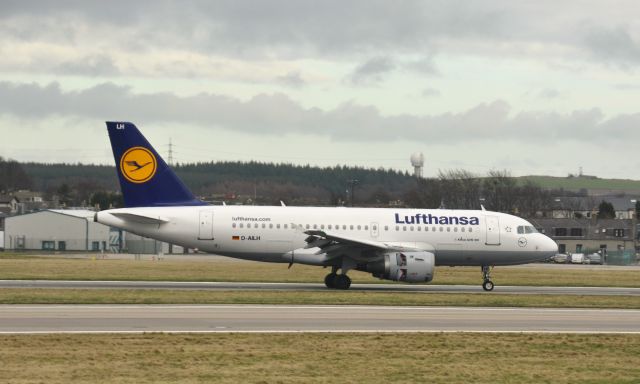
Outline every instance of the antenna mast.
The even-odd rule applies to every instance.
[[[173,166],[173,151],[172,140],[170,137],[169,141],[168,158],[168,162],[169,166]]]

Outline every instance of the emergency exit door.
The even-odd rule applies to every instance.
[[[486,245],[500,245],[500,237],[499,216],[485,216],[486,234]]]
[[[213,211],[208,210],[204,210],[199,212],[199,233],[198,240],[214,240],[213,231]]]

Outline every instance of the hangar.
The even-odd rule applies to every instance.
[[[75,251],[120,253],[125,252],[139,254],[149,254],[183,252],[182,247],[173,247],[167,244],[151,239],[145,238],[97,223],[93,221],[95,211],[84,209],[49,209],[5,218],[4,229],[4,249],[9,250]]]
[[[108,251],[113,244],[110,240],[111,229],[106,226],[93,222],[94,211],[79,209],[77,210],[46,210],[5,218],[5,225],[4,241],[6,250],[35,250],[58,251]],[[116,230],[116,247],[119,244]]]

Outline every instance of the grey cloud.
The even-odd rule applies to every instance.
[[[384,77],[384,75],[394,70],[396,66],[393,60],[388,57],[375,57],[356,67],[352,73],[350,74],[348,78],[351,83],[355,85],[370,85],[378,83],[382,81]]]
[[[592,54],[605,62],[614,64],[626,69],[630,67],[634,67],[640,64],[640,42],[634,39],[627,28],[622,26],[612,28],[594,28],[590,30],[585,39],[587,47],[591,50]]]
[[[120,71],[110,57],[103,54],[101,55],[95,55],[87,56],[81,59],[73,61],[67,61],[62,63],[52,70],[56,73],[72,75],[83,75],[95,77],[96,76],[110,76],[119,75]]]
[[[335,0],[317,2],[294,0],[252,1],[223,0],[214,2],[205,0],[183,1],[142,0],[133,2],[116,0],[107,2],[67,1],[5,1],[0,11],[0,31],[4,35],[26,40],[41,39],[61,39],[72,43],[83,34],[104,27],[112,31],[125,30],[129,37],[120,43],[134,49],[149,47],[191,49],[243,57],[285,57],[348,55],[362,56],[382,51],[411,54],[438,47],[445,50],[462,42],[494,45],[497,40],[511,44],[521,42],[572,44],[584,44],[568,32],[590,18],[607,28],[608,18],[596,18],[599,8],[610,9],[608,4],[591,4],[591,9],[578,2],[567,1],[560,4],[550,1],[528,3],[493,0],[478,2],[405,0],[398,4],[383,0],[356,0],[347,2]],[[625,10],[614,22],[637,11],[637,2],[627,1],[618,7]],[[73,34],[60,36],[58,30],[71,27]],[[8,24],[13,18],[21,22]]]
[[[409,62],[404,64],[404,66],[406,69],[418,72],[425,74],[432,75],[439,74],[434,61],[434,58],[431,54],[430,56],[426,56],[419,60]]]
[[[559,90],[551,88],[541,90],[538,94],[538,97],[542,99],[553,99],[557,98],[561,96],[561,92]]]
[[[55,83],[45,86],[0,82],[0,113],[25,118],[45,119],[54,116],[82,117],[102,121],[109,119],[124,119],[143,122],[170,122],[194,124],[206,128],[215,128],[266,135],[274,135],[290,133],[324,135],[336,141],[377,141],[406,140],[427,143],[469,143],[487,140],[495,141],[538,142],[543,143],[552,140],[567,140],[605,144],[621,144],[640,139],[640,131],[634,128],[640,125],[640,114],[620,115],[607,119],[600,109],[580,110],[567,114],[551,112],[521,112],[513,115],[510,106],[503,101],[481,104],[464,112],[419,116],[410,114],[385,116],[376,107],[345,103],[332,110],[303,107],[283,94],[258,95],[247,101],[224,96],[206,93],[183,97],[168,93],[135,94],[130,88],[107,83],[80,91],[64,91]]]
[[[296,88],[300,88],[306,85],[306,83],[302,77],[300,71],[292,71],[282,76],[276,77],[276,82],[289,87]]]

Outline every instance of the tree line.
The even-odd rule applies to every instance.
[[[210,162],[206,163],[178,164],[173,167],[176,173],[197,196],[209,200],[224,200],[228,203],[259,204],[278,204],[282,201],[289,205],[345,205],[386,207],[390,205],[419,208],[478,209],[483,206],[488,210],[511,213],[525,217],[532,217],[539,211],[548,210],[552,203],[552,197],[567,192],[544,189],[529,181],[520,182],[505,170],[493,170],[484,175],[479,175],[460,169],[439,171],[435,178],[416,178],[406,172],[393,170],[343,166],[325,167],[315,167],[308,165],[278,164],[257,162]],[[77,164],[20,163],[0,158],[0,192],[22,189],[31,189],[41,192],[46,200],[56,200],[65,206],[99,205],[102,209],[122,206],[122,199],[114,166]]]

